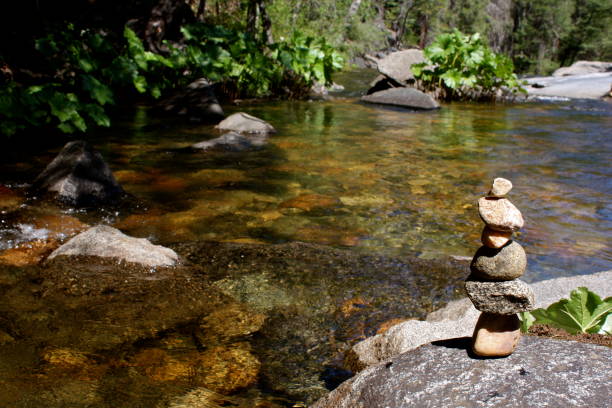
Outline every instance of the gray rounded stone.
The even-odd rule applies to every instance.
[[[490,280],[500,280],[507,281],[515,279],[523,275],[527,265],[527,258],[524,250],[521,245],[514,241],[511,241],[500,249],[490,248],[486,246],[480,247],[476,253],[471,263],[470,268],[474,277]]]
[[[276,132],[275,128],[270,124],[263,120],[243,112],[239,112],[231,115],[214,127],[223,131],[231,131],[241,133],[262,133],[267,134]]]
[[[523,227],[524,221],[521,212],[508,200],[504,198],[487,197],[483,197],[478,200],[478,208],[481,219],[492,229],[502,231],[516,231]]]
[[[535,306],[535,300],[533,291],[528,284],[518,279],[511,281],[503,281],[499,282],[493,281],[484,281],[475,280],[471,275],[465,283],[466,292],[476,309],[483,312],[506,315],[532,310]]]

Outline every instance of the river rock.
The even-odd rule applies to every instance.
[[[490,248],[486,246],[480,247],[476,253],[471,263],[470,267],[473,277],[488,280],[501,280],[508,281],[519,277],[524,274],[527,264],[527,258],[523,247],[515,241],[511,242],[499,249]]]
[[[179,259],[177,254],[173,250],[158,245],[154,245],[145,238],[136,238],[127,236],[117,229],[104,225],[98,225],[77,235],[51,253],[49,260],[61,255],[70,256],[94,256],[106,258],[114,258],[151,267],[176,265]]]
[[[388,77],[401,84],[404,84],[410,80],[414,80],[414,76],[411,70],[413,64],[425,62],[423,51],[418,49],[409,49],[391,53],[381,59],[377,60],[377,68],[380,73]]]
[[[476,355],[487,357],[500,357],[507,356],[513,353],[519,341],[521,335],[520,326],[520,320],[516,314],[510,315],[502,315],[486,313],[482,313],[476,324],[474,331],[472,349]]]
[[[487,195],[490,197],[505,197],[511,190],[513,186],[510,180],[502,178],[495,178],[492,185],[491,189]]]
[[[532,310],[535,306],[535,300],[533,291],[528,284],[518,279],[509,281],[494,282],[496,281],[486,282],[474,280],[471,275],[465,283],[466,292],[476,309],[484,312],[498,314],[512,314]]]
[[[369,88],[365,95],[369,95],[374,93],[392,88],[403,86],[392,79],[384,75],[379,75],[369,84]]]
[[[33,182],[32,188],[33,192],[51,193],[55,195],[58,200],[73,205],[82,206],[114,201],[122,195],[123,190],[114,177],[110,169],[100,154],[85,141],[74,141],[66,144],[57,156]]]
[[[276,132],[275,128],[267,122],[263,120],[243,112],[239,112],[231,115],[219,123],[214,127],[220,130],[232,131],[240,133],[259,133],[264,134]]]
[[[577,61],[568,67],[562,67],[554,71],[552,75],[554,77],[559,77],[575,75],[583,75],[595,73],[601,73],[608,72],[612,71],[612,62],[590,61]]]
[[[215,150],[239,152],[261,148],[266,145],[268,138],[266,134],[243,135],[235,132],[229,132],[221,136],[210,140],[200,142],[193,145],[191,148],[203,150]]]
[[[192,82],[185,88],[176,92],[171,96],[160,101],[156,107],[156,111],[168,114],[182,116],[186,116],[191,120],[209,123],[215,123],[226,117],[218,101],[214,92],[214,85],[204,78],[200,78]]]
[[[393,88],[373,93],[362,97],[361,100],[368,103],[397,106],[414,109],[427,110],[438,109],[440,106],[432,97],[416,89],[402,87],[400,88]]]
[[[512,355],[502,359],[487,359],[469,358],[470,338],[464,338],[429,344],[401,355],[365,370],[342,384],[328,395],[311,406],[311,408],[370,408],[377,407],[394,408],[417,407],[511,407],[516,408],[547,407],[607,407],[612,389],[608,374],[612,365],[612,350],[606,347],[588,344],[525,336],[520,347]]]
[[[502,231],[516,231],[523,227],[524,221],[521,212],[508,200],[504,198],[481,197],[478,201],[479,214],[482,220],[492,229]]]
[[[505,245],[511,240],[512,236],[512,232],[506,231],[497,231],[485,226],[482,233],[481,238],[481,242],[486,246],[490,248],[499,249]]]

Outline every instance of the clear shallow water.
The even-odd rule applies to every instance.
[[[335,100],[319,102],[276,102],[226,108],[228,114],[239,109],[271,122],[278,130],[263,149],[237,153],[202,152],[186,149],[192,144],[219,135],[211,126],[181,125],[157,118],[143,108],[124,116],[127,120],[112,130],[91,135],[126,190],[147,202],[147,210],[106,214],[105,220],[131,234],[148,237],[162,243],[190,240],[206,240],[269,243],[303,241],[352,248],[357,251],[393,255],[414,252],[425,259],[445,255],[471,256],[478,246],[482,224],[477,215],[476,200],[485,192],[494,177],[508,177],[515,186],[509,197],[524,214],[527,225],[517,238],[527,250],[529,263],[528,281],[591,272],[612,268],[612,252],[609,245],[612,226],[611,196],[612,108],[608,102],[576,102],[485,105],[481,104],[452,104],[434,112],[415,112],[362,104],[355,97],[355,76],[349,77],[347,91]],[[29,163],[9,164],[7,171],[35,175],[55,152],[45,152]]]
[[[510,178],[515,186],[510,198],[524,214],[527,225],[517,238],[526,249],[529,261],[528,281],[612,269],[610,242],[612,222],[610,168],[612,107],[604,102],[572,102],[505,105],[451,104],[436,112],[413,112],[358,103],[357,98],[370,73],[338,79],[349,86],[336,100],[320,102],[274,102],[226,108],[228,114],[240,109],[270,122],[279,130],[262,149],[245,152],[204,152],[188,149],[192,144],[219,136],[211,126],[187,125],[156,117],[145,108],[123,113],[115,128],[87,135],[102,153],[125,189],[141,201],[140,206],[99,211],[66,210],[37,200],[23,200],[22,191],[58,152],[58,143],[10,152],[0,164],[0,251],[34,239],[62,239],[84,227],[80,222],[112,224],[130,235],[146,237],[163,244],[202,240],[252,243],[311,242],[371,255],[415,254],[425,259],[449,255],[471,256],[478,247],[482,226],[475,203],[496,176]],[[355,262],[314,251],[324,264],[339,259],[337,275],[308,270],[309,257],[302,254],[301,265],[284,266],[281,255],[265,266],[254,248],[258,267],[246,264],[240,272],[220,269],[215,273],[216,286],[266,315],[266,327],[231,353],[253,353],[261,360],[267,384],[259,384],[244,391],[237,406],[251,407],[262,398],[277,401],[274,406],[297,406],[325,390],[320,373],[332,367],[341,352],[389,318],[415,316],[454,296],[444,291],[457,277],[410,276],[401,263],[368,260],[382,282],[375,283]],[[134,344],[105,355],[81,355],[77,344],[67,351],[47,350],[47,344],[33,344],[15,335],[16,342],[0,338],[0,384],[7,395],[27,395],[23,401],[51,401],[47,406],[166,406],[165,399],[191,391],[192,383],[152,380],[158,373],[139,373],[139,355],[147,361],[152,348],[174,365],[159,362],[178,369],[192,357],[205,358],[189,333],[178,332],[152,339],[153,344]],[[20,268],[0,269],[0,284],[16,289],[4,298],[3,310],[28,307],[28,302],[38,302],[39,279],[23,277]],[[307,389],[288,397],[271,382],[284,377],[290,388]],[[33,306],[23,321],[42,322],[50,318]],[[307,277],[295,276],[306,269]]]

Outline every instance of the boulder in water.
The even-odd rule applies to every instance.
[[[224,112],[218,101],[214,92],[214,85],[209,82],[203,77],[192,82],[184,89],[167,98],[163,99],[157,106],[157,110],[171,115],[186,116],[191,120],[208,123],[215,123],[225,118]]]
[[[53,252],[48,259],[52,259],[60,255],[71,256],[94,256],[106,258],[116,258],[128,262],[140,264],[148,267],[167,266],[175,266],[178,261],[178,255],[171,249],[152,244],[146,239],[129,237],[117,229],[104,225],[98,225],[75,236]]]
[[[263,120],[243,112],[239,112],[231,115],[217,125],[216,128],[223,131],[231,131],[241,133],[260,133],[264,134],[276,132],[275,128],[267,122]]]
[[[55,194],[57,199],[70,205],[83,206],[115,201],[122,196],[123,190],[116,180],[109,167],[100,154],[85,141],[74,141],[66,144],[57,156],[33,182],[32,190],[36,192],[50,193]]]
[[[437,109],[441,106],[432,97],[416,89],[403,87],[401,88],[393,88],[373,93],[362,97],[361,100],[368,103],[398,106],[413,109],[428,110]]]

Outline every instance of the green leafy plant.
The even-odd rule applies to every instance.
[[[455,29],[452,33],[440,35],[431,45],[425,48],[424,53],[426,59],[424,63],[414,64],[411,68],[420,88],[438,93],[439,98],[450,100],[491,100],[496,98],[502,93],[510,93],[525,92],[513,71],[514,67],[511,60],[506,56],[492,52],[478,33],[471,35],[465,35]]]
[[[581,333],[594,333],[611,334],[612,324],[612,296],[603,300],[596,294],[590,291],[585,287],[581,287],[572,291],[569,299],[564,299],[552,304],[547,309],[537,309],[530,312],[521,313],[520,317],[522,322],[521,327],[522,331],[526,332],[532,324],[545,324],[562,329],[572,334]]]

